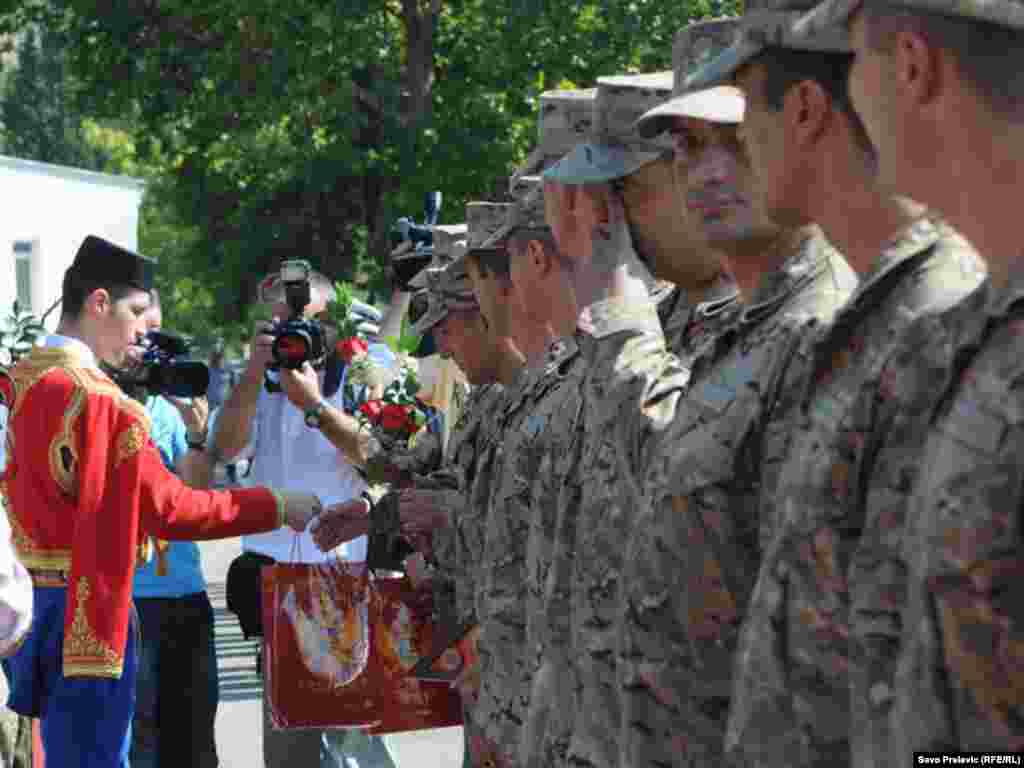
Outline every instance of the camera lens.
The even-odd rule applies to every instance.
[[[308,340],[299,334],[291,333],[279,337],[274,344],[273,352],[278,364],[287,368],[299,368],[309,357],[310,349]]]

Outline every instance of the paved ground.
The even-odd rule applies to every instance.
[[[224,583],[230,561],[240,553],[239,540],[220,541],[200,544],[204,571],[209,583],[209,593],[214,606],[220,683],[220,702],[217,721],[217,739],[221,768],[259,768],[262,764],[262,712],[261,707],[262,683],[254,668],[255,641],[244,641],[234,615],[226,610],[224,598]],[[460,768],[462,759],[462,728],[446,728],[384,737],[399,768]],[[317,768],[313,766],[294,766],[290,768]]]

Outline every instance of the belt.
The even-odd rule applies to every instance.
[[[69,572],[64,570],[50,569],[29,569],[29,573],[33,582],[33,586],[40,587],[66,587],[68,584],[68,578]]]

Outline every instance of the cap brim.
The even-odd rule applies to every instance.
[[[447,316],[448,312],[447,306],[440,302],[431,301],[426,314],[417,321],[411,328],[412,332],[416,335],[423,335],[434,327],[439,323]]]
[[[407,286],[413,289],[423,289],[428,287],[428,273],[433,272],[438,272],[443,271],[444,267],[429,268],[429,267],[420,271],[412,278],[408,281]]]
[[[641,135],[648,137],[660,135],[671,128],[673,118],[692,118],[716,123],[737,124],[742,122],[745,109],[745,99],[742,91],[732,85],[722,85],[698,91],[693,91],[676,97],[646,113],[637,121],[636,128]]]
[[[862,5],[862,0],[827,0],[808,12],[793,25],[793,36],[802,39],[813,39],[828,38],[835,35],[837,31],[842,32],[843,39],[846,40],[846,28],[855,12]]]
[[[597,183],[604,183],[629,176],[645,165],[660,158],[662,153],[640,151],[619,145],[600,144],[588,142],[578,145],[561,160],[543,173],[543,180],[570,185]]]
[[[684,95],[692,91],[703,90],[722,85],[730,84],[738,70],[764,50],[764,45],[750,40],[741,35],[740,39],[724,50],[716,57],[690,75],[682,85]]]

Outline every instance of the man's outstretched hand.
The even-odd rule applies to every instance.
[[[282,492],[285,505],[285,522],[287,526],[298,532],[304,531],[311,521],[322,513],[322,504],[315,494],[291,492]]]
[[[369,521],[370,503],[361,497],[329,506],[319,517],[311,531],[314,540],[321,551],[328,552],[340,545],[369,533]]]

